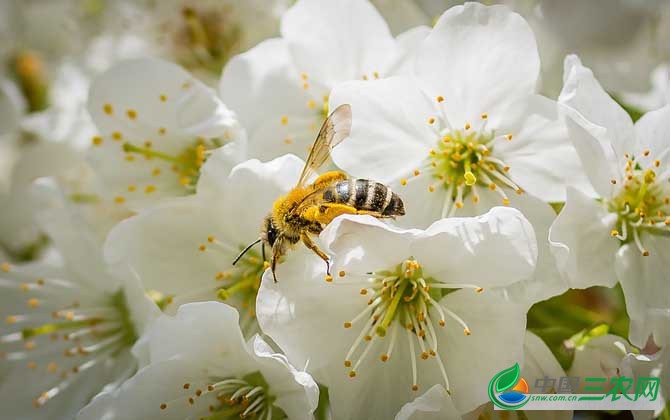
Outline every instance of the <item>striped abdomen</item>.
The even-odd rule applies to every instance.
[[[347,179],[349,180],[340,181],[326,189],[323,194],[323,200],[326,202],[344,204],[355,208],[359,210],[364,210],[379,213],[384,216],[400,216],[405,214],[404,205],[400,197],[383,184],[374,181],[363,179]]]

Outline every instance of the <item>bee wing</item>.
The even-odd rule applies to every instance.
[[[308,157],[304,168],[297,184],[299,186],[303,186],[310,177],[320,168],[330,155],[331,149],[349,136],[351,129],[351,108],[349,104],[342,104],[336,108],[324,122],[314,143]]]

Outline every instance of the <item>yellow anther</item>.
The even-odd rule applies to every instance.
[[[469,130],[471,127],[472,126],[468,123],[466,123],[465,126],[465,130]]]
[[[619,235],[619,231],[615,229],[613,229],[612,231],[611,229],[610,235],[613,237],[615,237]]]
[[[368,76],[365,74],[363,74],[362,77],[363,80],[368,80]]]
[[[33,370],[37,368],[37,363],[33,361],[32,361],[28,363],[27,366],[29,369]]]
[[[114,141],[121,141],[123,137],[121,132],[116,131],[112,133],[112,137]]]
[[[68,311],[67,313],[66,311],[65,318],[66,320],[70,321],[74,319],[74,313],[72,311]]]
[[[288,145],[292,143],[292,139],[288,137],[284,139],[283,142]]]
[[[134,155],[128,154],[125,156],[125,160],[129,162],[133,162],[135,159]]]
[[[0,264],[0,270],[2,270],[4,272],[9,272],[11,268],[11,265],[7,262],[2,262],[4,263]]]
[[[427,360],[429,356],[429,353],[428,353],[424,351],[424,353],[423,351],[420,357],[424,360]]]
[[[504,198],[503,201],[502,200],[504,206],[508,206],[510,204],[510,200],[508,198]]]
[[[210,236],[207,237],[207,241],[210,243],[213,243],[214,242],[216,238],[215,237],[210,235]]]
[[[413,173],[414,173],[414,176],[419,176],[421,172],[419,171],[421,170],[415,169]]]
[[[644,255],[645,257],[650,255],[649,251],[648,250],[644,250],[642,253],[643,257]]]
[[[302,74],[301,72],[301,76],[302,80],[307,80],[308,78],[308,74],[303,72]]]
[[[474,172],[469,171],[464,174],[464,176],[466,185],[471,186],[475,184],[477,180],[477,179],[473,173]]]
[[[10,325],[16,323],[17,321],[17,317],[15,316],[10,315],[5,318],[5,322]]]
[[[202,244],[198,246],[199,251],[203,252],[206,251],[207,248],[206,245]]]
[[[103,112],[108,115],[112,115],[113,113],[113,108],[111,104],[107,103],[103,105]]]
[[[55,373],[57,370],[57,364],[53,362],[50,362],[47,367],[48,372],[53,373]]]
[[[325,281],[327,282],[331,282],[333,281],[333,277],[330,275],[326,275],[325,277]]]
[[[477,287],[475,290],[476,293],[481,293],[485,290],[481,287]]]
[[[482,115],[481,113],[481,119],[486,119],[488,118],[488,114],[487,113],[483,113]]]
[[[127,189],[129,193],[130,192],[135,192],[137,188],[135,185],[129,185]]]
[[[148,194],[152,193],[156,191],[156,187],[153,185],[149,185],[145,187],[145,193]]]
[[[356,372],[352,370],[352,371],[349,372],[349,376],[350,378],[354,378],[356,376]]]
[[[413,392],[414,391],[418,391],[419,390],[419,386],[417,384],[413,384],[411,388]]]
[[[428,120],[428,124],[433,124],[435,122],[435,118],[434,117],[430,117]]]
[[[270,263],[268,261],[264,261],[263,264],[264,269],[266,269],[270,267]]]
[[[645,149],[643,152],[644,157],[645,156],[649,156],[650,152],[650,150],[649,149]]]
[[[225,273],[223,272],[217,272],[215,276],[215,279],[218,281],[220,281],[224,279],[225,277]]]
[[[100,146],[103,142],[103,141],[102,137],[98,136],[94,136],[92,139],[92,144],[95,146]]]
[[[154,168],[152,171],[152,175],[155,176],[157,176],[161,174],[161,169],[159,168]]]
[[[434,192],[435,190],[435,189],[434,185],[430,184],[428,187],[429,192]]]
[[[430,149],[429,154],[433,156],[437,155],[436,154],[436,151],[434,149]]]
[[[492,191],[496,190],[497,186],[495,183],[490,183],[488,186],[491,191]]]
[[[24,349],[28,351],[32,350],[34,349],[36,345],[34,341],[28,341],[24,343]]]
[[[186,176],[182,176],[181,178],[180,176],[178,183],[184,186],[185,186],[189,185],[191,182],[191,178]]]
[[[445,143],[449,143],[451,142],[451,138],[448,136],[446,136],[442,138],[442,141]],[[445,154],[446,156],[447,152],[445,149]]]
[[[126,116],[127,115],[129,119],[134,120],[137,118],[137,111],[136,111],[132,109],[128,109],[126,112]]]
[[[368,291],[366,290],[368,289],[362,288],[359,293],[362,295],[367,295]]]
[[[459,201],[455,202],[455,204],[456,208],[460,209],[464,207],[464,203],[460,201]]]
[[[125,198],[122,196],[116,196],[114,199],[115,203],[119,204],[123,204],[125,202]]]
[[[654,166],[658,168],[658,166],[659,168],[661,164],[660,160],[655,160],[654,162]]]
[[[161,410],[165,410],[167,408],[167,404],[165,403],[161,403],[160,406],[159,406]]]
[[[440,103],[444,101],[444,97],[440,95],[439,94],[436,98],[437,102]]]
[[[378,72],[373,72],[373,76],[376,80],[377,78],[378,80],[379,76]]]
[[[350,328],[352,327],[352,323],[350,322],[344,322],[344,328]]]
[[[479,196],[477,195],[473,195],[472,199],[473,203],[477,204],[479,201]]]
[[[305,82],[304,81],[303,86],[304,89],[308,89],[309,87],[309,83]]]
[[[160,101],[162,102],[166,102],[168,98],[167,99],[167,95],[163,94],[162,93],[159,97]]]
[[[167,128],[162,127],[161,126],[158,130],[159,135],[165,135],[167,130],[165,129]]]
[[[380,360],[383,362],[385,362],[389,360],[389,355],[385,353],[380,356]]]
[[[470,330],[467,328],[465,328],[464,331],[464,335],[469,336],[472,334]]]
[[[407,180],[405,179],[401,179],[400,182],[401,185],[404,186],[407,184]]]
[[[445,327],[446,323],[447,322],[443,319],[440,319],[438,322],[439,326],[444,327]]]
[[[313,109],[316,107],[316,104],[314,100],[309,100],[307,103],[308,108]]]
[[[281,119],[281,124],[283,125],[287,125],[288,123],[288,117],[286,116],[282,116]]]
[[[345,360],[344,362],[344,366],[347,367],[351,367],[352,363],[350,360]]]
[[[649,169],[647,169],[644,173],[644,182],[648,184],[652,184],[655,180],[656,176],[656,174],[653,170]]]
[[[144,146],[147,148],[151,148],[153,144],[152,143],[150,140],[148,140],[144,142]]]
[[[508,134],[505,136],[508,141],[511,141],[513,137],[513,135],[512,134]]]

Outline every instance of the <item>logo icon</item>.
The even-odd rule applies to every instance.
[[[513,410],[521,408],[530,400],[528,384],[522,376],[521,378],[519,364],[515,365],[496,374],[489,383],[488,392],[490,399],[497,407],[508,410]]]

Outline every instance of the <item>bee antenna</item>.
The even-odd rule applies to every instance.
[[[235,259],[231,265],[235,265],[244,255],[247,252],[254,246],[263,240],[259,238],[253,242],[245,247],[241,252]]]

